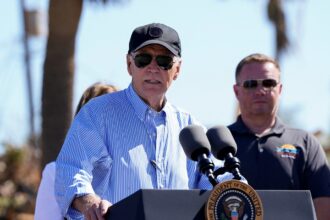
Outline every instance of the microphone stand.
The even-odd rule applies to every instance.
[[[198,159],[198,167],[200,171],[201,172],[207,176],[209,181],[212,185],[213,187],[217,185],[218,183],[218,181],[217,181],[213,171],[214,169],[214,163],[208,158],[206,154],[203,154],[199,155],[197,159]]]
[[[234,178],[232,179],[240,180],[242,179],[242,175],[241,175],[239,170],[240,166],[240,162],[238,158],[234,157],[233,157],[232,153],[229,153],[225,156],[224,161],[224,167],[221,167],[214,171],[214,176],[217,177],[217,176],[226,173],[224,172],[229,172],[233,174]]]

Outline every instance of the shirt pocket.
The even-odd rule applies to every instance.
[[[108,170],[108,172],[109,172],[112,166],[113,161],[111,157],[110,156],[106,156],[101,158],[96,162],[94,169],[104,170]]]

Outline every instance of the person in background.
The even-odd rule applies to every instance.
[[[279,101],[282,91],[283,86],[280,79],[280,65],[272,58],[263,54],[251,54],[240,61],[236,69],[236,83],[233,87],[235,95],[239,103],[240,113],[236,122],[228,126],[238,146],[237,155],[241,162],[241,173],[253,188],[259,190],[310,190],[313,200],[318,220],[330,220],[330,169],[323,149],[314,136],[302,130],[292,128],[283,123],[277,115],[278,111]]]
[[[64,216],[62,215],[58,204],[55,198],[55,191],[54,191],[56,163],[54,161],[47,164],[44,169],[42,173],[42,178],[39,187],[36,200],[36,204],[34,218],[36,220],[46,220],[44,219],[53,220],[63,220]],[[101,83],[96,83],[91,86],[85,90],[80,100],[76,109],[75,115],[77,115],[82,106],[84,105],[93,98],[100,96],[105,94],[114,92],[119,90],[115,86],[107,84]]]
[[[102,219],[111,205],[141,189],[179,189],[208,188],[212,187],[207,178],[198,171],[197,163],[187,158],[179,141],[179,133],[185,127],[192,124],[199,124],[191,114],[173,105],[166,97],[166,93],[174,81],[179,77],[181,66],[181,43],[177,31],[166,25],[158,23],[153,23],[138,27],[131,33],[128,52],[126,56],[127,71],[131,77],[131,82],[126,89],[94,99],[83,107],[73,122],[56,161],[57,166],[55,186],[57,199],[65,216],[69,219]]]

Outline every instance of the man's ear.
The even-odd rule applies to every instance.
[[[283,93],[282,92],[282,83],[280,83],[279,88],[279,94]]]
[[[131,75],[132,75],[131,69],[132,61],[131,57],[128,53],[126,56],[127,70],[130,76]]]
[[[238,92],[239,86],[235,84],[234,86],[233,84],[233,88],[236,98],[238,97]]]
[[[180,72],[176,72],[173,77],[173,80],[176,80],[177,79]]]
[[[173,80],[176,80],[180,73],[181,65],[182,62],[181,59],[180,60],[176,66],[174,67],[176,68],[175,73],[173,77]]]

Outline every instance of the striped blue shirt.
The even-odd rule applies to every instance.
[[[56,162],[56,170],[55,189],[57,200],[63,212],[70,219],[78,219],[82,218],[81,214],[69,207],[74,197],[92,193],[98,195],[103,199],[115,203],[140,189],[187,189],[198,188],[211,189],[212,187],[208,180],[197,171],[196,162],[187,159],[179,142],[179,133],[185,126],[197,123],[195,119],[188,113],[177,108],[167,101],[161,112],[156,112],[143,102],[130,85],[127,89],[95,98],[86,104],[75,118],[69,131]]]

